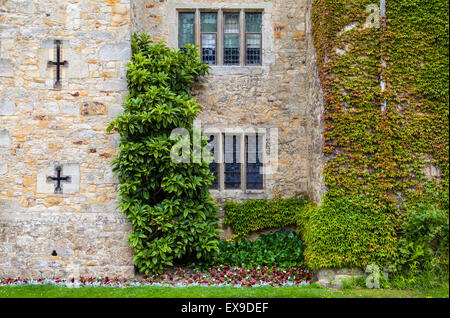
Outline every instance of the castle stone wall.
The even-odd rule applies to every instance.
[[[103,275],[130,277],[134,276],[133,256],[126,239],[131,229],[117,206],[117,185],[112,175],[110,163],[118,145],[117,135],[107,135],[106,124],[120,112],[123,98],[126,93],[125,66],[130,57],[130,37],[131,29],[130,4],[128,0],[43,1],[33,0],[21,1],[7,0],[0,3],[0,277],[69,277]],[[48,65],[48,61],[56,61],[57,50],[55,40],[61,40],[61,59],[67,61],[68,65],[61,67],[61,87],[55,90],[56,67]],[[54,194],[55,183],[46,181],[48,176],[56,176],[55,168],[60,164],[63,175],[71,176],[71,183],[62,181],[62,194]]]
[[[275,174],[266,176],[266,190],[249,192],[235,191],[212,192],[218,201],[309,194],[318,199],[322,190],[320,175],[320,97],[311,40],[308,11],[311,0],[259,0],[225,1],[193,0],[7,0],[0,2],[0,277],[69,277],[115,275],[125,278],[134,277],[133,255],[126,239],[132,228],[117,207],[117,182],[112,173],[110,163],[117,150],[118,134],[106,134],[106,126],[121,110],[123,99],[127,92],[126,65],[130,57],[130,36],[133,31],[147,31],[154,40],[164,39],[172,47],[176,47],[177,31],[176,8],[244,8],[263,9],[263,65],[250,67],[213,67],[211,73],[196,85],[193,93],[205,109],[200,118],[205,127],[278,128],[278,168]],[[56,84],[58,67],[60,63],[60,81]]]

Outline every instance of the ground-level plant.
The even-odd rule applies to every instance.
[[[267,266],[271,267],[276,266],[283,268],[304,267],[304,258],[303,256],[304,246],[300,236],[293,231],[281,230],[264,235],[263,234],[253,241],[246,238],[237,238],[231,241],[221,240],[219,244],[219,252],[207,265],[218,265],[237,266],[247,268],[253,268],[259,266]]]
[[[172,161],[171,150],[181,139],[170,136],[174,128],[192,132],[193,122],[202,107],[189,95],[192,84],[200,77],[207,73],[208,67],[198,59],[198,49],[188,45],[185,52],[170,49],[161,42],[153,43],[146,34],[138,35],[134,34],[132,38],[132,58],[128,65],[127,76],[129,93],[123,105],[124,111],[108,126],[108,131],[117,131],[121,136],[118,156],[113,162],[119,181],[120,207],[133,227],[133,232],[129,237],[130,244],[134,251],[134,262],[140,272],[150,275],[155,272],[162,272],[164,267],[190,262],[197,259],[205,259],[217,249],[218,218],[216,205],[211,198],[209,190],[213,177],[207,162],[191,160],[192,152],[185,161],[180,163]],[[202,150],[206,145],[206,139],[201,142]]]

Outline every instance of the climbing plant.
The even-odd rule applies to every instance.
[[[236,235],[243,237],[247,236],[252,232],[256,232],[261,230],[286,227],[295,225],[297,213],[304,209],[307,201],[305,197],[301,196],[297,198],[283,198],[271,200],[260,199],[249,200],[242,203],[238,203],[230,201],[226,202],[223,207],[226,216],[224,222],[225,224],[230,225]]]
[[[387,20],[383,16],[379,22],[386,21],[386,26],[369,20],[374,13],[373,4],[378,8],[378,2],[370,0],[315,0],[313,7],[313,35],[318,57],[319,75],[324,96],[325,110],[324,153],[328,159],[324,169],[324,180],[328,189],[322,207],[313,207],[300,215],[298,221],[304,231],[304,240],[306,245],[305,258],[311,268],[342,266],[353,266],[362,267],[371,263],[382,265],[390,262],[397,257],[398,240],[404,224],[405,206],[412,206],[424,199],[424,183],[433,183],[438,191],[448,192],[449,169],[448,160],[449,142],[448,127],[449,78],[448,67],[448,2],[443,0],[405,0],[387,1]],[[424,167],[433,165],[440,174],[430,178],[424,174]],[[381,78],[386,84],[386,90],[381,89]],[[386,100],[386,109],[382,108]]]
[[[149,40],[149,36],[145,34],[138,35],[134,34],[132,38],[132,58],[128,65],[127,76],[129,93],[123,105],[124,112],[109,124],[108,131],[119,131],[121,138],[119,152],[113,163],[120,183],[120,208],[132,224],[133,232],[129,237],[130,246],[134,249],[134,263],[140,271],[148,275],[154,272],[162,272],[164,267],[200,259],[207,259],[217,248],[218,241],[217,237],[218,229],[217,208],[210,196],[209,189],[213,179],[207,162],[195,162],[176,163],[171,160],[171,149],[179,140],[170,136],[174,128],[183,128],[192,133],[193,122],[202,107],[189,95],[191,84],[207,73],[208,67],[198,59],[198,49],[188,45],[185,52],[170,49],[161,42],[155,43]],[[206,140],[202,140],[202,146],[206,147]]]

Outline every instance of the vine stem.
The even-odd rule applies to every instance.
[[[382,31],[384,31],[386,27],[386,0],[380,0],[380,12],[382,24]],[[386,84],[383,78],[383,75],[380,75],[380,82],[381,92],[384,92],[386,88]],[[383,112],[385,111],[387,106],[387,102],[385,98],[382,104],[381,109]],[[382,74],[383,74],[386,67],[386,63],[384,59],[382,57],[381,61],[382,69],[383,67]]]

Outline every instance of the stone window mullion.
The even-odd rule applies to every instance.
[[[217,35],[218,33],[217,40],[217,65],[223,65],[223,17],[223,10],[219,8],[218,12],[218,16],[217,18],[218,22],[218,26]]]
[[[200,51],[200,59],[201,57],[201,42],[200,21],[200,10],[197,8],[195,11],[195,44],[198,48]]]
[[[246,177],[246,150],[245,146],[246,136],[245,134],[240,134],[240,155],[241,175],[241,188],[242,192],[247,190]]]
[[[224,163],[224,151],[223,153],[224,145],[224,136],[221,132],[219,135],[218,133],[218,148],[219,152],[218,155],[218,160],[219,162],[218,167],[219,183],[218,185],[219,191],[223,191],[225,188],[225,182]]]
[[[241,8],[240,13],[240,58],[240,66],[244,66],[245,64],[245,51],[246,47],[245,42],[245,10]]]

